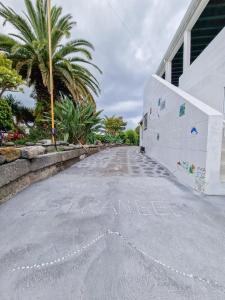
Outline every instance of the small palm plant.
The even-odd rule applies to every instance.
[[[95,106],[91,103],[86,102],[78,104],[74,104],[74,101],[68,98],[63,98],[63,100],[56,103],[55,108],[55,120],[56,124],[57,134],[63,136],[64,140],[73,143],[78,144],[76,143],[83,144],[86,142],[89,135],[98,131],[102,126],[102,122],[100,117],[101,111],[96,111]],[[49,116],[47,120],[50,120]]]

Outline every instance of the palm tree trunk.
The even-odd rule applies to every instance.
[[[38,101],[45,102],[49,102],[50,104],[50,95],[48,91],[47,87],[45,87],[41,81],[37,81],[35,84],[35,95],[36,93],[35,97],[37,100]]]

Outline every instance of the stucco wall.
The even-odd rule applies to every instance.
[[[224,112],[224,102],[225,96],[224,92],[225,84],[225,27],[201,54],[192,64],[188,70],[180,77],[180,88],[189,93],[193,96],[197,98],[206,103],[220,112]]]
[[[221,147],[222,141],[222,123],[223,115],[211,108],[207,105],[186,93],[157,76],[155,74],[146,87],[144,98],[144,115],[148,112],[148,129],[143,131],[143,146],[145,146],[146,154],[156,159],[167,167],[182,182],[201,192],[212,194],[221,193],[215,190],[219,187],[220,179]]]

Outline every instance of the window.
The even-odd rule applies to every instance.
[[[197,21],[192,29],[191,34],[191,64],[197,58],[212,41],[219,33],[225,26],[225,4],[224,0],[211,0],[205,2],[209,2],[208,3],[204,10]]]
[[[183,54],[184,48],[183,43],[180,48],[174,57],[172,61],[172,84],[176,86],[179,86],[179,79],[180,77],[183,73]]]
[[[143,127],[145,131],[147,128],[148,118],[148,114],[146,113],[143,118]]]

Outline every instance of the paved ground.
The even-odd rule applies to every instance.
[[[34,184],[0,207],[0,300],[7,300],[54,300],[177,300],[189,299],[196,300],[225,300],[225,199],[221,197],[200,197],[178,184],[168,172],[154,161],[138,153],[138,148],[126,147],[107,150],[86,159],[63,172],[44,181]]]

